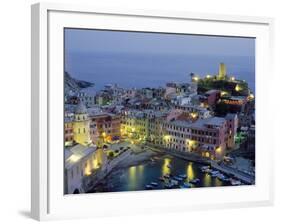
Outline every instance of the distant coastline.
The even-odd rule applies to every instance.
[[[218,71],[216,65],[223,60],[228,66],[229,75],[234,75],[240,79],[244,79],[248,82],[249,86],[254,93],[255,89],[255,58],[246,56],[224,56],[198,55],[178,54],[174,55],[164,54],[152,54],[148,55],[127,53],[112,53],[108,52],[100,53],[95,52],[91,53],[87,52],[72,52],[67,55],[66,65],[66,69],[74,78],[94,83],[97,90],[102,89],[107,83],[115,83],[125,88],[130,88],[134,87],[139,88],[164,86],[166,82],[172,81],[179,82],[189,82],[189,74],[192,72],[204,76],[207,74],[214,74]]]

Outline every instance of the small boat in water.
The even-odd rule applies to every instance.
[[[209,173],[208,174],[212,172],[213,170],[209,168],[202,171],[205,173]]]
[[[173,179],[169,182],[174,186],[178,186],[179,184],[180,183],[176,180],[173,180]]]
[[[167,179],[171,178],[170,177],[170,175],[169,174],[165,174],[163,177]]]
[[[189,182],[193,184],[196,184],[200,182],[200,179],[197,178],[189,181]]]
[[[192,187],[192,184],[188,182],[184,182],[182,186],[186,188],[188,188]]]
[[[172,178],[175,180],[180,181],[184,180],[182,179],[184,178],[177,176],[176,176]]]
[[[202,172],[203,172],[211,167],[209,166],[203,166],[200,168]]]
[[[185,174],[182,174],[178,175],[178,176],[185,179],[186,177],[187,179],[187,175]]]
[[[174,186],[170,183],[166,183],[164,186],[165,188],[170,189]]]
[[[158,184],[157,182],[151,182],[150,185],[155,187],[159,185]]]
[[[226,181],[227,178],[222,174],[221,173],[217,175],[217,177],[219,180]]]
[[[146,190],[150,190],[154,188],[152,187],[154,186],[147,184],[145,187]]]
[[[212,175],[210,176],[214,177],[218,177],[221,173],[218,171],[213,171],[209,173]]]
[[[233,179],[230,181],[231,185],[236,186],[243,184],[241,182],[241,181],[234,179]]]

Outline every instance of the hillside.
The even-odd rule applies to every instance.
[[[86,82],[88,81],[78,80],[70,76],[71,75],[67,72],[65,72],[64,76],[65,92],[67,92],[71,91],[76,92],[82,89],[82,88],[86,88],[89,87],[94,86],[94,83]]]

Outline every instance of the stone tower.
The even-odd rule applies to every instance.
[[[90,132],[90,121],[88,117],[88,113],[86,108],[84,104],[81,101],[77,106],[76,110],[75,111],[73,125],[74,141],[80,144],[84,145],[88,145],[91,143]]]
[[[220,63],[219,67],[219,71],[218,78],[223,80],[224,79],[226,78],[226,67],[224,63]]]

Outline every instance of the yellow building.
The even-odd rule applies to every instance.
[[[77,107],[75,111],[74,119],[73,124],[73,129],[74,141],[82,145],[88,145],[91,143],[90,132],[90,119],[89,121],[87,110],[85,106],[82,102],[80,102]]]

